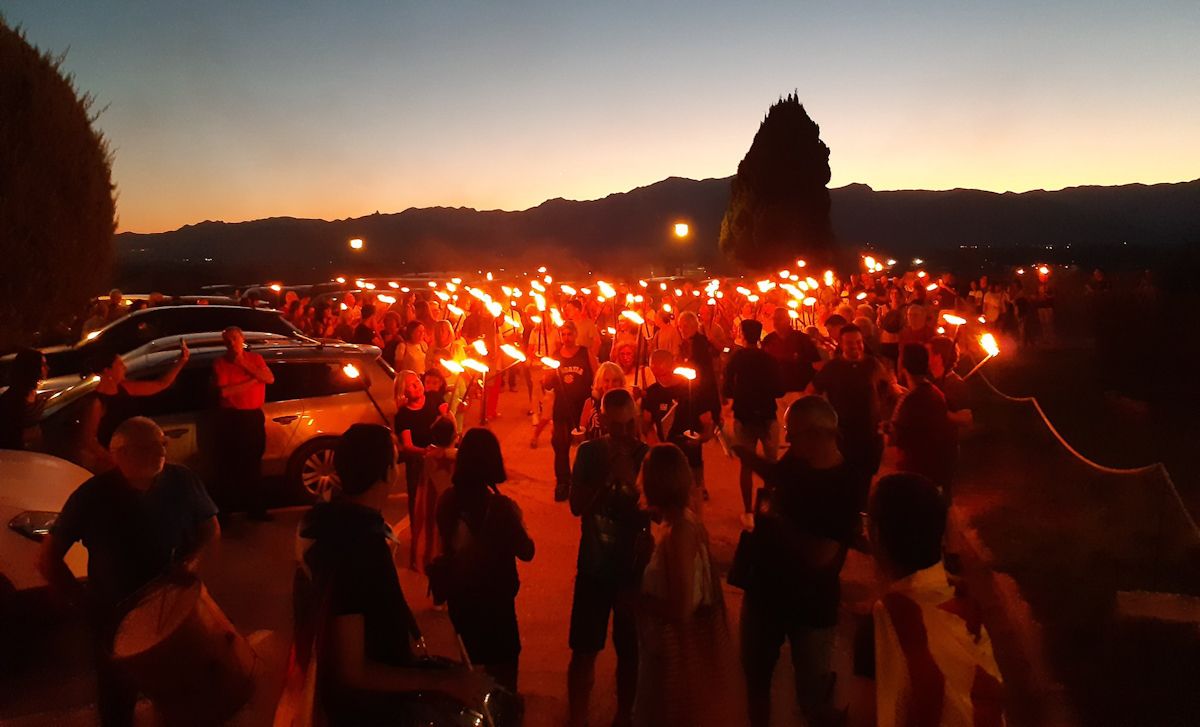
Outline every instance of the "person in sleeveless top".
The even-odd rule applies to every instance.
[[[649,727],[661,725],[720,726],[743,723],[744,717],[733,653],[719,577],[712,560],[706,529],[689,507],[693,485],[689,463],[676,444],[658,444],[650,449],[642,465],[641,482],[646,502],[661,522],[654,527],[654,550],[643,573],[637,619],[639,665],[637,693],[633,713],[633,725]]]

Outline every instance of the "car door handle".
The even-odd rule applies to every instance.
[[[294,421],[299,418],[299,415],[286,415],[273,418],[273,421],[282,425],[290,424]]]
[[[185,428],[178,428],[174,429],[169,429],[164,431],[164,433],[167,437],[175,439],[179,438],[186,434],[189,431]]]

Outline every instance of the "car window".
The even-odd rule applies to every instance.
[[[267,387],[266,395],[267,401],[280,401],[327,396],[363,390],[365,386],[363,376],[352,378],[346,374],[344,367],[347,362],[280,362],[269,364],[276,381]]]
[[[132,414],[152,417],[199,411],[217,406],[216,393],[212,383],[212,371],[209,365],[189,366],[181,371],[173,384],[160,393],[147,397],[130,397],[129,404],[133,410]],[[162,372],[156,372],[145,378],[154,378]]]

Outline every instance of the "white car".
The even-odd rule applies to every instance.
[[[80,485],[92,476],[90,472],[68,461],[43,453],[8,450],[0,450],[0,520],[5,526],[0,536],[0,573],[11,582],[16,592],[28,592],[48,585],[37,569],[39,541],[47,532],[69,496]],[[77,542],[66,555],[66,564],[77,577],[86,577],[87,551]]]

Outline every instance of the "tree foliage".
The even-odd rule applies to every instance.
[[[106,284],[114,255],[115,207],[111,177],[111,160],[105,139],[94,127],[93,99],[76,91],[71,78],[62,71],[62,58],[43,53],[28,43],[21,32],[7,26],[0,17],[0,144],[0,347],[27,344],[84,308],[88,299]]]
[[[819,127],[808,115],[795,94],[781,99],[770,108],[734,178],[730,202],[721,225],[720,248],[726,256],[751,270],[785,267],[800,257],[823,265],[833,260],[833,242],[828,185],[830,180],[829,149],[821,140]]]

